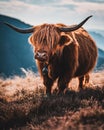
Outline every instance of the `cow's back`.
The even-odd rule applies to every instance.
[[[75,31],[74,30],[74,34],[79,46],[78,47],[78,59],[79,65],[75,75],[76,76],[85,75],[83,74],[87,73],[93,69],[96,63],[97,57],[97,49],[96,45],[94,41],[88,33],[87,31],[86,31],[82,28],[79,29]]]

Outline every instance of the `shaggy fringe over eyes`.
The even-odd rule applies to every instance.
[[[49,49],[55,49],[55,48],[58,43],[60,39],[60,36],[57,29],[54,25],[50,24],[44,24],[41,26],[39,26],[39,29],[38,27],[34,35],[34,42],[35,40],[37,44],[43,45],[47,45]]]

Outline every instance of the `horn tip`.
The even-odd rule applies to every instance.
[[[90,15],[90,16],[87,17],[89,18],[94,17],[92,16],[94,15]]]

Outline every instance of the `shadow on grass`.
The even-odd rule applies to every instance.
[[[104,108],[104,87],[102,88],[98,88],[94,89],[90,88],[85,88],[87,89],[78,92],[72,91],[67,92],[65,95],[61,96],[54,95],[46,98],[47,97],[36,97],[34,96],[30,98],[31,97],[26,97],[26,99],[20,101],[10,102],[8,103],[2,100],[0,102],[0,129],[7,129],[12,128],[17,129],[15,128],[20,128],[29,124],[31,124],[35,126],[41,125],[42,123],[46,121],[50,118],[55,117],[60,117],[64,116],[67,112],[71,111],[73,113],[81,111],[82,113],[84,113],[80,110],[84,108],[85,109],[90,107],[90,111],[94,106],[97,106],[103,108]],[[78,123],[79,121],[84,124],[86,124],[90,121],[92,120],[96,121],[97,118],[100,119],[100,115],[96,117],[96,113],[94,116],[90,117],[88,112],[87,114],[88,116],[86,116],[82,114],[80,116],[80,120],[79,118]],[[101,120],[104,116],[104,114],[103,114]]]

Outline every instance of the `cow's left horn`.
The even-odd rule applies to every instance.
[[[14,30],[20,33],[31,33],[36,29],[32,27],[33,28],[25,29],[17,28],[17,27],[8,23],[4,22],[4,24],[8,26]]]
[[[72,27],[67,28],[69,27],[62,27],[58,29],[62,32],[67,32],[74,31],[78,29],[82,26],[83,26],[84,23],[91,17],[92,17],[92,15],[90,16],[85,19],[80,23],[79,24]]]

